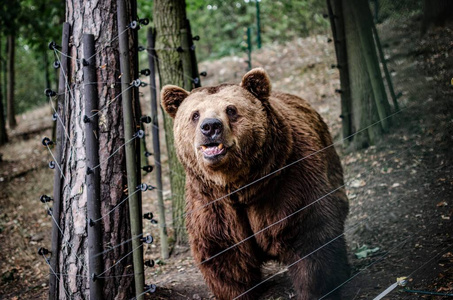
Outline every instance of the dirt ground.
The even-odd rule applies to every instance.
[[[330,127],[343,163],[350,205],[350,212],[346,229],[350,262],[353,268],[350,280],[343,285],[344,299],[372,299],[394,283],[400,277],[408,276],[406,288],[398,287],[383,299],[450,299],[444,295],[432,295],[432,293],[453,294],[453,196],[453,87],[450,82],[453,76],[453,24],[432,30],[421,39],[419,33],[419,18],[415,15],[378,25],[397,93],[403,93],[399,101],[402,110],[394,115],[391,133],[386,135],[376,145],[360,151],[346,152],[341,148],[339,96],[334,92],[339,86],[338,72],[330,67],[335,61],[333,45],[327,43],[327,35],[300,39],[284,45],[271,45],[253,53],[253,66],[262,66],[268,70],[275,89],[297,94],[308,100],[323,116]],[[53,171],[48,168],[48,162],[53,159],[41,144],[42,137],[51,135],[51,114],[48,106],[17,117],[19,125],[15,131],[9,131],[11,143],[0,148],[0,295],[0,299],[46,299],[49,269],[37,252],[38,247],[50,247],[51,220],[39,198],[41,194],[52,194]],[[157,290],[149,299],[207,299],[212,298],[186,247],[173,247],[171,259],[160,261],[159,240],[156,236],[156,243],[146,248],[145,256],[159,262],[155,267],[146,269],[147,283],[157,284]],[[246,69],[245,55],[200,64],[200,71],[208,71],[208,76],[202,79],[203,86],[222,82],[238,82]],[[264,283],[263,299],[290,299],[295,297],[283,268],[273,263],[265,265],[265,277],[282,272]],[[143,201],[144,211],[154,211],[155,196],[147,194]],[[147,224],[145,230],[157,233],[157,228]],[[143,182],[152,182],[154,177],[146,175]]]

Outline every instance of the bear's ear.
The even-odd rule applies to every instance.
[[[162,88],[161,93],[161,101],[162,105],[165,110],[170,116],[171,118],[175,118],[176,113],[180,105],[183,101],[189,94],[187,91],[177,86],[171,85],[167,85]]]
[[[262,68],[255,68],[250,71],[244,75],[242,79],[241,86],[247,90],[259,99],[263,101],[268,99],[270,95],[271,91],[271,83],[268,75],[266,71]]]

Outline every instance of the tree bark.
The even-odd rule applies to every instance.
[[[351,96],[351,113],[352,131],[357,134],[353,138],[353,142],[352,146],[357,149],[369,146],[370,144],[374,143],[375,139],[382,134],[382,129],[379,123],[374,126],[367,128],[370,125],[379,120],[369,73],[364,55],[359,32],[357,28],[358,24],[354,17],[355,15],[353,11],[354,7],[357,3],[353,0],[343,0],[343,11],[345,27],[345,32],[347,48],[348,65]]]
[[[373,24],[371,12],[369,6],[368,1],[357,0],[353,6],[351,6],[353,14],[351,15],[356,22],[356,27],[359,34],[363,57],[364,58],[370,81],[371,86],[379,117],[381,126],[384,132],[388,132],[390,124],[390,119],[386,118],[390,115],[390,106],[387,97],[377,55],[375,41],[373,37],[372,28]]]
[[[353,133],[351,118],[351,96],[349,74],[348,65],[347,50],[345,34],[344,16],[343,15],[342,0],[327,0],[327,4],[335,48],[340,76],[341,96],[341,108],[342,130],[343,139],[345,139]],[[343,142],[345,146],[348,146],[350,140],[349,138]]]
[[[15,117],[14,97],[15,81],[15,34],[12,33],[7,36],[7,47],[8,51],[7,66],[7,112],[8,124],[10,128],[15,128],[17,125]]]
[[[184,87],[183,74],[183,70],[180,55],[176,50],[180,45],[180,31],[184,26],[186,19],[185,0],[156,0],[154,3],[154,20],[156,28],[156,47],[159,76],[161,87],[167,84],[171,84]],[[187,234],[185,229],[183,216],[185,205],[184,199],[185,179],[185,175],[183,167],[179,162],[176,155],[173,134],[173,122],[171,118],[164,113],[164,123],[170,171],[170,178],[172,195],[173,217],[173,222],[175,233],[175,239],[178,244],[183,244],[187,243]],[[168,49],[174,49],[169,51]]]
[[[101,215],[102,219],[94,225],[102,227],[104,272],[99,280],[103,280],[103,299],[129,299],[133,296],[132,255],[127,255],[132,249],[130,243],[124,243],[130,236],[129,216],[126,201],[114,211],[110,211],[126,197],[126,179],[124,159],[124,141],[121,97],[112,101],[121,91],[119,64],[117,16],[117,7],[116,0],[93,1],[79,0],[66,0],[66,18],[72,29],[69,66],[67,77],[70,91],[66,90],[64,102],[65,112],[65,134],[70,136],[63,141],[62,168],[64,176],[62,192],[62,213],[60,222],[63,232],[59,256],[60,272],[64,275],[58,283],[60,299],[66,299],[68,293],[71,299],[89,299],[89,285],[91,280],[88,267],[87,208],[87,192],[86,177],[87,166],[85,146],[85,129],[83,120],[85,108],[83,76],[83,61],[84,57],[82,39],[84,33],[94,34],[96,51],[95,61],[97,73],[97,90],[99,102],[99,142]],[[127,189],[130,195],[136,187]],[[112,158],[108,157],[120,148]],[[119,264],[112,266],[123,258]]]
[[[3,72],[2,61],[3,59],[1,53],[2,55],[2,39],[0,35],[0,145],[4,145],[8,142],[8,138],[6,130],[6,126],[4,110],[3,101],[2,79],[2,70]]]

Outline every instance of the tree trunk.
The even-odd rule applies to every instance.
[[[372,28],[373,24],[371,12],[367,1],[356,0],[354,5],[352,6],[353,18],[356,22],[356,27],[359,34],[363,57],[364,57],[371,85],[372,90],[376,104],[381,126],[384,132],[388,132],[390,119],[386,118],[390,115],[390,106],[387,97],[377,55],[375,41],[373,35]]]
[[[125,190],[130,194],[135,191],[135,187],[126,188],[126,179],[124,159],[124,137],[121,98],[112,101],[121,91],[121,84],[119,84],[120,70],[118,45],[117,10],[116,0],[93,1],[79,0],[66,0],[66,17],[72,28],[70,49],[69,70],[66,78],[71,89],[66,91],[64,102],[65,135],[70,138],[63,141],[62,166],[64,177],[62,185],[62,213],[59,217],[62,231],[59,259],[60,273],[64,274],[59,281],[59,299],[88,299],[90,282],[88,246],[87,197],[86,175],[87,167],[85,144],[85,128],[83,120],[85,108],[83,76],[83,61],[84,57],[82,39],[84,33],[90,33],[95,36],[97,81],[96,85],[99,99],[99,127],[98,138],[99,142],[101,215],[102,219],[93,226],[102,226],[104,272],[98,280],[103,280],[103,299],[130,299],[133,294],[133,277],[132,256],[128,255],[132,249],[130,242],[123,243],[131,238],[127,200],[116,209],[111,210],[126,197]],[[119,147],[119,151],[109,158]]]
[[[335,47],[337,59],[337,65],[340,74],[341,98],[341,108],[342,130],[343,139],[348,139],[343,141],[344,145],[348,146],[350,140],[348,137],[353,133],[351,118],[351,96],[349,74],[348,66],[347,49],[346,43],[343,11],[342,4],[342,0],[327,0],[327,5]]]
[[[186,19],[185,0],[173,0],[169,1],[163,0],[156,0],[154,3],[154,20],[156,28],[156,47],[159,76],[161,87],[167,84],[171,84],[184,87],[182,63],[179,54],[176,50],[180,45],[180,31],[184,26]],[[178,244],[183,244],[187,243],[187,234],[185,230],[183,214],[185,206],[184,197],[185,175],[183,167],[179,162],[176,155],[173,136],[173,122],[171,118],[164,113],[164,124],[170,170],[170,176],[172,196],[173,216],[173,222],[175,233],[175,239]],[[171,51],[158,49],[175,49]]]
[[[15,70],[14,65],[15,57],[15,35],[10,33],[7,37],[7,47],[8,51],[7,66],[7,112],[8,124],[10,128],[15,128],[17,124],[15,117],[14,99],[15,79]]]
[[[345,32],[347,48],[348,65],[351,96],[351,115],[352,129],[353,133],[357,133],[353,138],[353,147],[358,148],[366,147],[374,142],[376,138],[382,134],[382,129],[379,123],[368,128],[367,127],[379,120],[379,116],[377,112],[374,95],[371,83],[364,52],[362,46],[360,34],[357,28],[358,24],[355,19],[353,10],[357,3],[353,0],[343,0],[343,11],[345,27]]]
[[[8,138],[6,130],[5,114],[4,113],[3,99],[2,80],[2,72],[3,70],[2,65],[2,61],[3,59],[1,53],[2,55],[2,40],[0,35],[0,145],[4,145],[8,142]]]
[[[449,0],[424,0],[423,5],[423,17],[421,29],[421,33],[424,35],[431,25],[439,26],[443,26],[446,21],[453,19],[453,1]]]

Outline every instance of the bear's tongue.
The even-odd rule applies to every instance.
[[[221,154],[224,150],[224,145],[222,144],[218,144],[220,145],[213,145],[201,146],[202,151],[205,155],[210,156],[215,156]]]

